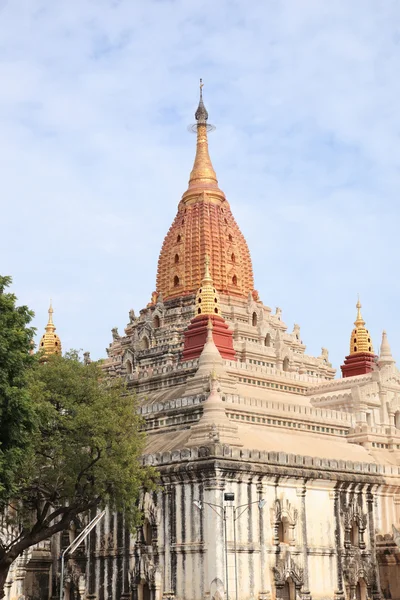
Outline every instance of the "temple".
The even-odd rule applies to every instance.
[[[143,491],[141,502],[144,520],[134,536],[124,532],[121,516],[109,513],[89,540],[84,558],[70,561],[66,596],[106,600],[229,600],[306,600],[310,599],[355,600],[400,598],[400,553],[392,534],[400,519],[400,376],[384,331],[379,354],[375,356],[371,338],[361,314],[361,303],[357,302],[357,317],[339,379],[324,347],[318,357],[307,354],[298,323],[288,330],[282,310],[265,305],[254,288],[250,251],[219,185],[208,151],[209,124],[201,87],[194,128],[197,138],[195,159],[187,188],[178,205],[177,214],[163,242],[158,263],[156,289],[148,305],[136,314],[132,309],[123,335],[115,327],[103,366],[110,376],[125,378],[129,391],[138,395],[148,438],[143,463],[156,466],[160,474],[160,488],[154,493]]]

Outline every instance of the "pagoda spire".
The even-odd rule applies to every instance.
[[[208,138],[207,133],[215,127],[207,123],[208,117],[208,113],[204,104],[202,91],[203,85],[202,79],[200,79],[200,96],[198,108],[195,113],[196,123],[193,128],[197,133],[197,138],[196,153],[193,167],[190,175],[189,184],[189,189],[196,187],[207,187],[218,188],[218,183],[215,171],[210,158],[208,148]]]
[[[48,332],[52,333],[54,332],[56,328],[53,322],[53,315],[54,311],[52,305],[52,301],[50,298],[50,303],[48,311],[48,322],[45,328],[45,331]]]
[[[382,366],[395,363],[387,337],[385,329],[382,334],[382,340],[380,348],[380,354],[378,364]]]
[[[356,320],[354,323],[358,329],[358,327],[364,327],[365,323],[365,322],[361,314],[361,309],[362,305],[361,305],[359,297],[356,305],[357,311],[357,315]]]
[[[53,311],[52,302],[50,299],[50,305],[48,311],[48,321],[45,327],[45,332],[42,337],[40,342],[39,349],[43,354],[42,359],[40,360],[45,360],[47,356],[54,354],[61,355],[62,351],[61,341],[59,337],[55,332],[56,328],[53,321]]]

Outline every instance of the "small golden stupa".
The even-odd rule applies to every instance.
[[[212,315],[216,314],[220,315],[219,296],[214,286],[210,271],[210,259],[207,254],[205,257],[205,273],[202,281],[201,286],[196,295],[196,315]]]
[[[50,300],[50,304],[48,312],[49,315],[48,322],[45,328],[45,332],[41,338],[39,346],[39,350],[43,353],[44,357],[54,354],[61,355],[62,351],[61,341],[59,337],[55,332],[56,328],[53,322],[53,313],[54,311]]]
[[[374,354],[372,343],[369,331],[365,327],[365,322],[361,314],[361,304],[359,298],[356,306],[357,310],[357,317],[354,323],[355,327],[352,332],[350,342],[350,355],[361,353],[369,353]]]

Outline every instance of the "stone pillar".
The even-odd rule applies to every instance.
[[[172,497],[173,487],[171,483],[166,483],[163,492],[163,516],[164,538],[164,577],[163,596],[163,600],[169,600],[174,597],[174,592],[172,589],[172,567],[171,554],[172,532],[172,527],[173,509],[172,505],[173,499]],[[139,600],[143,600],[140,597],[139,595]]]
[[[371,592],[373,600],[381,600],[381,588],[380,584],[379,567],[377,560],[375,537],[375,530],[374,507],[374,495],[370,489],[366,495],[367,504],[368,522],[368,526],[370,545],[371,556],[374,564],[371,586]]]
[[[301,523],[302,535],[303,565],[303,583],[301,595],[303,600],[311,600],[311,594],[309,588],[308,560],[307,524],[306,503],[306,482],[304,482],[302,488],[298,489],[297,492],[301,499]]]
[[[224,583],[224,590],[226,593],[226,583],[225,542],[223,512],[223,497],[224,481],[217,475],[206,480],[204,487],[203,521],[204,525],[204,546],[206,551],[205,562],[205,593],[210,592],[212,585],[218,579]],[[209,503],[217,506],[212,507],[206,504]]]
[[[259,510],[259,520],[260,542],[260,585],[259,600],[269,600],[271,596],[270,570],[267,565],[265,530],[266,518],[269,508],[266,502],[263,508]],[[266,498],[266,483],[260,482],[257,486],[259,500]]]
[[[387,392],[380,389],[379,396],[381,407],[380,406],[381,418],[381,425],[387,425],[385,426],[391,425],[390,418],[387,405]]]
[[[335,533],[336,554],[337,566],[337,588],[334,595],[334,600],[344,600],[343,578],[342,559],[342,541],[340,521],[340,490],[335,488],[334,495],[334,511]]]

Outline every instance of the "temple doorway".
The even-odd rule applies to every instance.
[[[293,580],[289,577],[286,581],[283,587],[281,592],[280,597],[283,600],[295,600],[296,596],[295,584],[294,584]]]
[[[356,592],[355,597],[356,595],[356,600],[367,600],[367,587],[365,582],[364,579],[360,579],[357,584],[356,587]]]
[[[149,600],[151,599],[151,595],[150,588],[147,582],[141,582],[138,586],[138,600]]]

